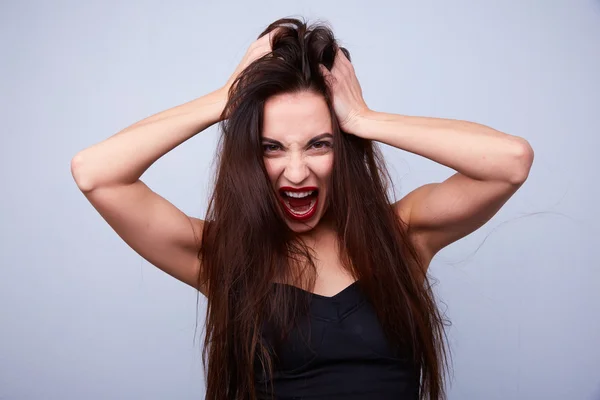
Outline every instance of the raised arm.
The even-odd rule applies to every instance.
[[[77,185],[97,211],[124,241],[141,256],[166,273],[203,292],[196,282],[200,266],[197,255],[201,241],[203,221],[186,215],[172,204],[146,186],[139,178],[155,161],[174,148],[218,121],[226,100],[225,89],[220,89],[202,97],[146,118],[124,129],[120,132],[78,153],[71,161],[71,171]]]
[[[202,97],[143,119],[101,142],[79,152],[71,161],[71,171],[77,185],[94,207],[114,230],[131,248],[157,268],[206,294],[205,288],[199,286],[198,277],[201,266],[198,257],[204,221],[186,215],[172,204],[148,188],[139,178],[155,161],[179,145],[218,121],[226,104],[229,91],[241,72],[256,59],[270,52],[272,48],[272,37],[278,28],[252,43],[241,61],[224,86]]]

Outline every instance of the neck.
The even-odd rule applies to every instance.
[[[331,221],[323,217],[319,222],[314,228],[307,232],[299,234],[298,237],[308,243],[319,241],[332,236],[335,235],[335,231],[334,226]]]

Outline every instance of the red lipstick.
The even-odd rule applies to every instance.
[[[318,192],[314,199],[314,204],[308,203],[313,205],[305,214],[299,215],[292,210],[291,211],[291,206],[285,201],[290,198],[286,196],[284,192],[291,192],[298,193],[296,192],[318,191],[318,188],[313,186],[307,187],[295,188],[287,186],[279,188],[280,196],[280,201],[286,213],[289,218],[298,221],[304,221],[309,219],[315,214],[318,204]]]

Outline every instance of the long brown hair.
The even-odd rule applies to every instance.
[[[419,255],[407,237],[405,224],[399,220],[388,197],[388,186],[391,182],[381,152],[375,143],[341,131],[332,106],[330,91],[318,68],[319,62],[331,70],[338,47],[350,59],[350,52],[338,45],[330,28],[324,23],[311,25],[296,19],[284,18],[269,25],[259,38],[278,27],[283,27],[273,37],[272,52],[256,60],[243,71],[231,87],[220,127],[222,135],[219,143],[215,189],[209,202],[199,255],[202,265],[198,280],[200,287],[205,287],[207,297],[206,332],[202,357],[206,372],[206,399],[255,399],[255,369],[272,374],[272,354],[261,338],[261,326],[268,320],[284,338],[298,316],[307,310],[308,292],[280,290],[282,285],[272,285],[275,281],[291,282],[312,291],[316,277],[312,250],[289,229],[278,210],[277,194],[268,179],[263,160],[261,141],[264,105],[268,98],[277,94],[310,91],[324,96],[329,108],[334,132],[334,164],[329,184],[327,214],[336,232],[343,265],[357,280],[372,304],[391,343],[409,349],[420,377],[420,398],[439,399],[445,397],[444,368],[448,366],[445,342],[444,320],[439,312]],[[305,265],[299,270],[291,265]]]

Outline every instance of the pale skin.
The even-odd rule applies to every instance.
[[[384,143],[425,157],[454,169],[457,173],[443,182],[427,184],[418,188],[393,205],[399,218],[407,222],[409,235],[422,255],[427,266],[438,251],[481,227],[500,209],[525,181],[533,160],[533,151],[525,140],[470,122],[407,116],[377,112],[367,107],[351,63],[339,52],[331,72],[324,71],[332,87],[335,113],[344,132]],[[78,186],[90,202],[121,238],[142,257],[166,273],[204,293],[205,289],[197,286],[196,279],[200,266],[197,254],[203,223],[201,219],[190,217],[145,185],[139,178],[161,156],[218,121],[230,86],[239,72],[252,61],[270,51],[270,34],[252,44],[231,77],[223,87],[197,99],[143,119],[105,140],[79,152],[71,162],[72,174]],[[324,181],[331,171],[333,153],[323,144],[307,146],[309,140],[320,134],[331,131],[331,121],[323,99],[311,93],[296,93],[270,99],[265,106],[265,128],[262,136],[277,140],[283,147],[263,156],[272,185],[299,187],[314,185],[319,187],[320,194],[326,196]],[[324,211],[322,206],[306,226],[289,221],[291,228],[313,245],[317,256],[317,277],[314,292],[326,296],[334,295],[352,282],[350,275],[342,269],[335,248],[335,237],[321,220]]]
[[[324,98],[314,93],[306,92],[278,95],[268,100],[265,105],[264,123],[262,135],[264,152],[263,157],[269,178],[276,191],[282,187],[300,188],[309,186],[318,188],[320,201],[313,217],[306,221],[298,222],[282,214],[288,226],[300,236],[315,251],[316,259],[317,277],[313,291],[324,296],[332,296],[353,282],[353,278],[342,266],[338,255],[335,234],[321,219],[325,211],[324,200],[328,195],[326,182],[332,171],[334,154],[332,149],[333,143],[331,117]]]
[[[427,267],[435,254],[448,245],[470,234],[488,222],[522,185],[527,178],[534,159],[533,149],[525,139],[500,132],[489,127],[471,122],[436,118],[416,117],[377,112],[368,108],[363,98],[361,88],[352,65],[342,52],[338,51],[331,72],[321,65],[321,70],[333,88],[334,108],[342,129],[349,134],[384,143],[422,156],[458,171],[443,182],[426,184],[414,190],[393,205],[399,217],[408,224],[408,231]]]

